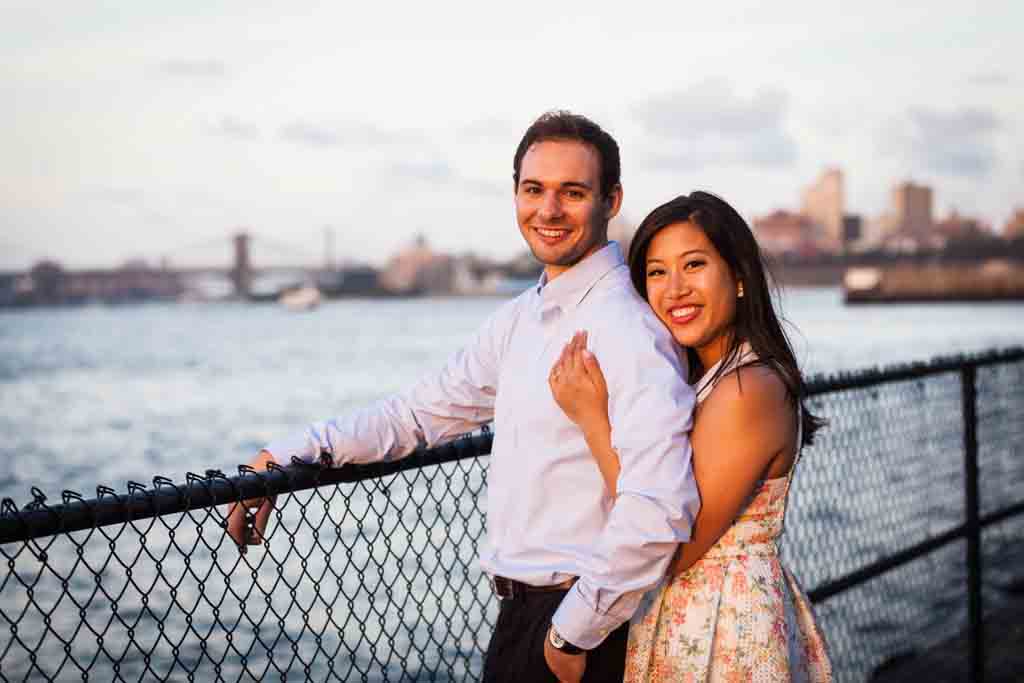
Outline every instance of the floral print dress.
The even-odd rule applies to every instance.
[[[625,679],[626,683],[770,681],[824,682],[833,680],[823,635],[816,624],[809,601],[793,575],[779,562],[778,547],[794,465],[787,476],[763,481],[731,527],[697,563],[677,576],[667,578],[645,597],[630,626]],[[710,369],[697,386],[698,403],[714,389],[703,382],[716,374],[717,366]],[[754,357],[748,350],[735,361],[736,366],[750,362]]]

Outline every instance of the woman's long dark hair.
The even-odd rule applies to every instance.
[[[646,299],[647,252],[651,241],[656,234],[669,225],[688,222],[700,227],[726,263],[737,282],[742,283],[744,295],[737,299],[735,323],[718,373],[723,372],[737,357],[745,341],[757,356],[756,364],[762,364],[775,370],[786,385],[789,397],[801,410],[803,445],[812,443],[815,432],[825,424],[824,420],[812,414],[805,406],[806,386],[788,338],[774,309],[767,276],[768,267],[754,236],[744,219],[724,200],[708,192],[697,191],[676,198],[654,209],[638,227],[629,251],[629,268],[634,287]],[[691,383],[695,382],[708,368],[703,368],[695,350],[687,347]]]

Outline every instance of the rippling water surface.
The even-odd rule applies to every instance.
[[[100,307],[0,312],[0,455],[9,465],[0,485],[0,495],[23,501],[30,485],[55,493],[65,488],[91,489],[99,482],[120,486],[132,477],[146,482],[156,473],[171,475],[244,461],[270,437],[291,431],[307,420],[324,418],[404,386],[442,363],[471,334],[499,300],[442,298],[386,301],[360,300],[330,302],[313,312],[298,315],[272,305],[221,304]],[[1009,304],[843,307],[838,289],[796,289],[785,295],[784,312],[793,325],[793,343],[810,373],[863,368],[1024,343],[1024,305]]]

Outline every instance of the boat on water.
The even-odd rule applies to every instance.
[[[288,309],[294,311],[305,311],[312,310],[319,306],[322,297],[321,293],[317,287],[310,285],[303,285],[303,286],[285,291],[278,298],[279,303]]]
[[[976,263],[953,263],[897,264],[882,266],[860,266],[847,269],[843,279],[845,303],[878,303],[1024,300],[1024,265],[1010,260],[991,259]]]

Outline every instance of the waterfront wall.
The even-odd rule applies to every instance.
[[[1011,300],[1024,300],[1024,265],[1006,260],[992,259],[984,262],[972,264],[904,264],[850,268],[844,274],[845,297],[848,303],[890,302],[917,302],[963,300],[972,301]]]

